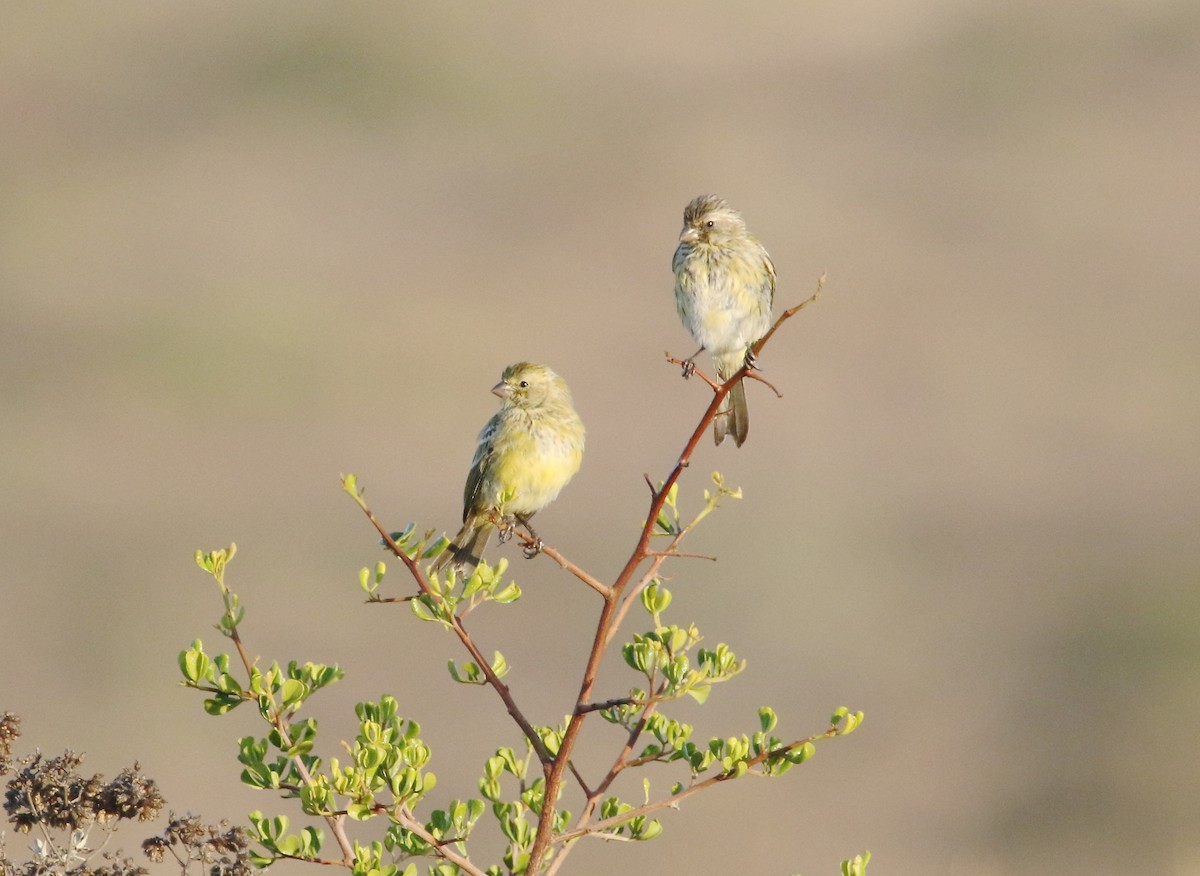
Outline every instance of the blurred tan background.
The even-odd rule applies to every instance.
[[[340,662],[350,677],[314,703],[330,743],[353,732],[350,705],[392,691],[435,748],[436,804],[470,793],[490,745],[519,740],[488,691],[452,685],[443,668],[456,643],[399,609],[363,606],[356,571],[380,556],[370,526],[339,489],[338,472],[356,471],[386,523],[454,528],[475,433],[496,407],[488,389],[511,360],[545,360],[568,378],[589,431],[585,467],[538,527],[564,554],[607,577],[621,566],[646,505],[642,473],[664,477],[707,398],[661,357],[693,350],[674,313],[669,266],[685,202],[716,191],[743,211],[779,267],[778,307],[800,302],[827,270],[827,294],[779,333],[761,363],[785,398],[751,385],[752,435],[742,451],[703,443],[683,492],[697,497],[713,468],[744,489],[688,546],[722,560],[675,565],[673,617],[733,646],[750,668],[702,709],[676,709],[704,737],[750,730],[758,705],[774,704],[790,737],[818,730],[836,705],[865,709],[868,723],[780,782],[746,781],[692,799],[647,846],[584,844],[569,872],[833,874],[839,860],[869,847],[877,874],[1199,874],[1200,573],[1200,245],[1200,6],[1186,0],[1060,4],[913,1],[889,3],[439,4],[6,4],[0,14],[0,638],[0,706],[22,714],[27,748],[86,750],[90,769],[111,775],[137,758],[175,806],[213,819],[284,807],[238,786],[235,739],[259,731],[249,713],[213,720],[177,682],[175,654],[198,635],[215,650],[218,597],[192,553],[238,542],[230,579],[249,609],[244,634],[256,655]],[[537,722],[554,723],[573,700],[598,601],[543,559],[527,566],[508,547],[525,600],[474,620],[482,645],[506,653],[515,690]],[[613,727],[592,722],[579,760],[595,770],[619,743]],[[618,696],[633,676],[610,663],[600,691]]]

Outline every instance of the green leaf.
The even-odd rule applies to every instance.
[[[428,598],[423,595],[415,599],[410,600],[409,605],[414,615],[420,620],[430,622],[438,620],[427,604]]]
[[[651,667],[656,665],[654,644],[635,635],[635,641],[623,646],[622,655],[628,665],[638,671],[648,673]]]
[[[204,700],[203,707],[207,714],[216,716],[225,714],[235,708],[243,702],[242,697],[225,694],[221,694]]]
[[[812,757],[815,752],[815,747],[812,742],[806,742],[801,745],[791,750],[786,756],[789,761],[795,764],[800,764]]]
[[[657,581],[653,581],[641,592],[640,597],[641,603],[648,613],[657,618],[670,604],[672,600],[672,593]]]
[[[421,553],[421,559],[432,559],[436,557],[450,546],[450,540],[443,534],[438,540],[433,542],[433,544],[425,548]],[[397,540],[395,544],[401,544]]]
[[[484,777],[490,780],[498,778],[505,769],[505,758],[498,756],[494,756],[487,759],[484,766]]]
[[[508,674],[509,668],[504,657],[499,651],[495,651],[491,667],[494,674],[499,678],[503,678]]]
[[[840,731],[839,735],[843,736],[848,735],[861,725],[864,719],[864,712],[860,710],[852,714],[847,714],[846,719],[846,726]]]
[[[766,761],[764,765],[765,773],[768,777],[777,777],[783,775],[796,765],[785,758],[779,759],[770,759]]]
[[[179,663],[182,673],[187,681],[197,683],[207,678],[211,665],[210,659],[204,654],[201,641],[197,639],[193,643],[191,648],[179,653]]]
[[[302,852],[305,857],[312,858],[318,854],[323,843],[323,834],[321,830],[313,826],[306,826],[302,832]]]
[[[463,583],[461,599],[468,600],[487,585],[490,574],[490,570],[483,569],[486,564],[481,563]]]
[[[292,709],[300,705],[309,693],[309,689],[307,685],[295,678],[289,678],[283,682],[281,689],[281,696],[283,703],[284,709]]]
[[[352,802],[347,805],[347,814],[351,819],[360,821],[365,820],[371,817],[371,812],[372,802],[362,801],[364,802]]]
[[[871,854],[868,850],[861,855],[854,856],[855,858],[841,862],[841,871],[844,876],[865,876],[866,872],[866,868],[871,858]]]
[[[659,836],[663,831],[663,827],[659,821],[656,819],[647,823],[636,833],[635,838],[639,841],[649,841]]]
[[[229,548],[203,553],[197,549],[195,557],[198,566],[203,570],[213,575],[219,583],[223,583],[223,569],[236,553],[236,544],[232,542]]]
[[[317,722],[315,718],[309,718],[304,721],[293,723],[288,730],[292,743],[284,752],[287,757],[292,758],[308,754],[313,747],[317,733]]]
[[[299,837],[292,835],[284,837],[277,841],[275,845],[278,852],[284,855],[295,857],[299,855],[302,845]]]
[[[285,815],[279,815],[269,821],[269,835],[273,840],[277,840],[285,835],[291,820]]]
[[[769,707],[761,707],[758,712],[761,730],[765,733],[769,733],[776,727],[778,720],[776,713]]]
[[[486,683],[486,679],[483,675],[478,665],[472,661],[468,661],[460,669],[454,659],[451,658],[448,662],[448,670],[453,680],[462,684],[482,684]]]
[[[656,527],[664,534],[670,534],[674,531],[671,520],[665,509],[660,510],[656,518],[655,523]]]
[[[217,687],[222,693],[227,694],[235,695],[240,699],[242,688],[236,679],[228,673],[221,672],[219,673],[214,673],[214,682]]]
[[[522,592],[519,586],[514,582],[510,582],[507,586],[493,594],[491,600],[500,604],[510,604],[518,600],[522,596]]]
[[[253,867],[260,869],[265,869],[276,861],[276,857],[264,855],[253,849],[248,850],[248,857]]]
[[[521,817],[504,818],[500,823],[500,828],[505,837],[512,842],[520,845],[524,844],[523,838],[527,838],[530,832],[529,826],[525,819]]]

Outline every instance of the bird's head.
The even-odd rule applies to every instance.
[[[508,366],[503,372],[501,380],[491,391],[504,400],[505,404],[520,408],[534,407],[549,401],[569,400],[569,392],[564,381],[556,373],[546,366],[527,362],[523,362]]]
[[[743,238],[746,234],[746,225],[740,213],[729,206],[725,200],[715,195],[704,195],[694,198],[684,210],[683,226],[679,239],[680,244],[694,244],[699,242],[711,244],[718,244]]]

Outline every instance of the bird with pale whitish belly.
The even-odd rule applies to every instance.
[[[714,195],[701,195],[685,207],[683,226],[673,260],[675,301],[684,326],[701,346],[688,362],[705,349],[712,355],[718,381],[725,382],[748,361],[752,363],[750,347],[770,329],[776,274],[772,260],[761,243],[748,232],[743,217],[723,199]],[[748,435],[748,413],[743,380],[730,389],[725,404],[714,419],[714,438],[718,445],[730,434],[739,448]]]

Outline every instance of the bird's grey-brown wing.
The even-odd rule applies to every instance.
[[[480,500],[484,482],[494,454],[494,438],[501,424],[500,413],[491,418],[479,434],[477,446],[467,478],[464,490],[464,500],[463,519],[464,523],[473,511],[481,511]]]
[[[764,248],[760,245],[762,255],[763,263],[768,279],[769,284],[768,295],[768,313],[773,304],[777,278],[775,267],[771,258]]]

